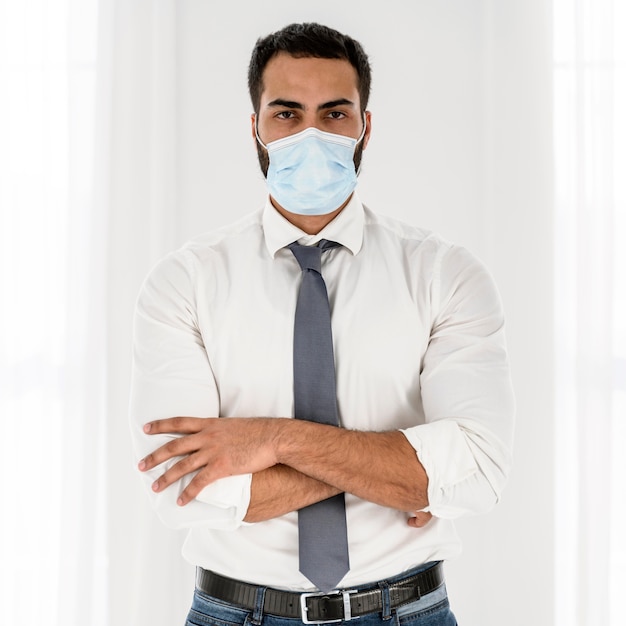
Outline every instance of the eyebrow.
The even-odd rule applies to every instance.
[[[305,107],[299,102],[285,100],[278,98],[268,103],[267,107],[283,107],[293,109],[304,110]],[[325,110],[337,107],[338,106],[354,106],[354,102],[345,98],[330,101],[322,104],[317,107],[318,110]]]

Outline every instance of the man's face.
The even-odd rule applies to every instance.
[[[361,110],[356,69],[345,59],[296,58],[286,53],[279,53],[268,62],[263,74],[263,91],[261,95],[258,117],[252,116],[252,130],[254,135],[256,121],[260,139],[265,144],[312,127],[331,133],[358,138],[363,130],[364,119]],[[362,151],[369,139],[370,114],[366,113],[366,131],[363,141],[357,148],[355,155],[355,165],[358,170]],[[267,151],[257,143],[261,171],[266,175],[269,164]]]

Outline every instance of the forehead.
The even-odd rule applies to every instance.
[[[261,105],[278,98],[300,102],[305,101],[318,102],[345,98],[358,102],[358,76],[356,70],[349,61],[342,59],[330,59],[310,57],[297,58],[282,52],[274,56],[267,64],[263,73],[263,91],[261,95]]]

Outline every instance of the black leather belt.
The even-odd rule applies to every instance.
[[[305,623],[324,623],[336,621],[346,621],[359,616],[383,611],[383,599],[381,587],[377,584],[356,590],[340,590],[327,593],[300,593],[267,588],[265,592],[263,612],[274,616],[299,619]],[[231,579],[201,568],[197,568],[196,588],[207,595],[224,602],[245,609],[254,610],[259,586]],[[444,583],[442,563],[438,562],[430,568],[389,584],[390,608],[395,608],[414,601],[440,587]]]

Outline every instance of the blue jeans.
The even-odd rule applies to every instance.
[[[457,626],[456,620],[450,609],[445,584],[414,602],[386,611],[387,615],[375,613],[357,617],[350,621],[336,622],[332,626]],[[300,626],[304,623],[298,619],[279,617],[263,613],[262,609],[254,610],[242,609],[224,603],[196,590],[191,609],[187,617],[186,626]],[[392,583],[411,574],[406,572],[401,577],[388,579],[387,583]],[[421,567],[413,571],[415,572],[425,568]]]

